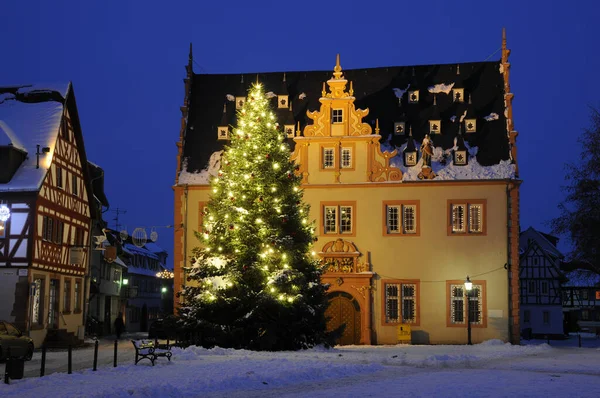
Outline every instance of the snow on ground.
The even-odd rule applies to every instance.
[[[559,396],[596,397],[600,387],[600,340],[594,337],[585,338],[584,348],[579,348],[573,338],[555,347],[535,340],[519,347],[493,340],[471,346],[419,346],[413,345],[377,346],[344,346],[328,350],[321,347],[297,352],[255,352],[244,350],[192,347],[185,349],[173,348],[173,361],[159,358],[153,368],[147,360],[142,360],[137,366],[133,365],[133,351],[131,342],[122,340],[119,349],[119,366],[112,368],[112,342],[106,339],[100,346],[98,372],[90,371],[92,354],[91,347],[73,352],[75,372],[69,376],[66,372],[48,374],[66,362],[66,352],[49,352],[47,375],[41,378],[37,377],[40,355],[37,351],[32,361],[27,363],[25,380],[12,380],[10,385],[0,384],[0,397],[177,397],[181,396],[236,397],[354,397],[377,396],[384,394],[416,396],[530,396]]]

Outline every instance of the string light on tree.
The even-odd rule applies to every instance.
[[[269,350],[306,348],[318,344],[332,344],[334,336],[326,333],[325,310],[327,306],[326,289],[320,282],[322,268],[309,252],[314,241],[313,228],[305,216],[310,208],[302,202],[301,178],[294,163],[290,161],[290,151],[261,84],[255,84],[250,90],[246,101],[237,116],[238,126],[233,128],[230,144],[222,154],[220,175],[211,181],[212,193],[207,206],[209,217],[204,217],[203,233],[196,234],[202,244],[193,250],[194,261],[185,268],[189,284],[183,289],[184,303],[180,311],[186,326],[203,335],[219,346]]]

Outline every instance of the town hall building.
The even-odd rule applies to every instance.
[[[174,189],[175,201],[175,292],[187,283],[183,268],[192,262],[192,249],[200,244],[194,233],[201,229],[203,213],[210,196],[210,178],[218,173],[220,157],[236,122],[236,111],[243,107],[250,84],[260,80],[273,103],[280,128],[286,135],[302,181],[305,202],[311,205],[310,220],[314,220],[317,239],[312,249],[327,267],[321,281],[329,285],[329,329],[347,324],[339,344],[397,344],[400,327],[410,331],[410,342],[422,344],[467,344],[467,324],[470,319],[473,344],[490,339],[519,343],[519,180],[516,135],[513,125],[509,54],[503,32],[501,60],[468,63],[343,69],[343,57],[337,56],[333,70],[230,74],[194,74],[191,47],[185,86]],[[466,292],[465,279],[472,281],[472,291]]]

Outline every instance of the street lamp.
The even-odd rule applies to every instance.
[[[473,283],[470,280],[469,276],[468,275],[464,283],[465,289],[467,293],[467,303],[466,307],[467,315],[467,321],[468,341],[468,345],[472,345],[471,338],[471,320],[470,301],[470,297]]]

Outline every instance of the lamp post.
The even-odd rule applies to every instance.
[[[472,287],[472,283],[468,275],[464,283],[465,289],[467,293],[467,303],[466,307],[467,315],[467,323],[468,341],[468,345],[472,345],[471,336],[471,318],[470,303],[470,299]]]

